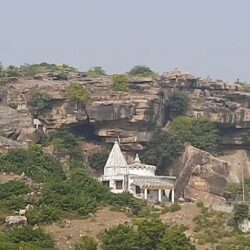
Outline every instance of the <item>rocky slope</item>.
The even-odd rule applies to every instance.
[[[0,132],[20,142],[35,141],[39,140],[39,133],[33,129],[34,125],[41,131],[56,129],[63,125],[69,126],[78,134],[91,141],[97,141],[110,142],[119,137],[123,150],[133,154],[137,151],[143,150],[144,143],[149,141],[165,126],[169,115],[167,109],[170,97],[174,91],[184,91],[188,94],[190,102],[188,115],[196,117],[207,117],[218,125],[221,137],[220,143],[225,154],[230,155],[232,151],[243,150],[248,150],[250,143],[247,139],[250,132],[250,94],[247,90],[245,85],[226,83],[219,80],[203,79],[178,71],[173,71],[155,79],[149,78],[130,78],[129,92],[117,92],[112,90],[112,80],[111,76],[93,77],[87,77],[83,75],[73,75],[70,80],[57,80],[48,73],[34,78],[22,77],[0,84]],[[66,90],[71,82],[78,82],[87,90],[90,96],[86,108],[76,108],[74,104],[70,103],[66,97]],[[33,93],[48,93],[52,100],[52,106],[44,110],[35,117],[29,105]],[[222,177],[230,180],[239,181],[239,171],[234,171],[229,174],[227,170]],[[241,162],[247,173],[250,172],[248,164]],[[206,189],[209,193],[213,189],[213,185],[206,181],[209,184]],[[244,162],[248,162],[248,155],[245,156]],[[192,153],[185,157],[189,159]]]

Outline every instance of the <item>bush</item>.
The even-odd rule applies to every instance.
[[[127,76],[123,75],[114,75],[112,78],[113,85],[112,86],[113,90],[118,91],[127,91],[128,89],[128,80]]]
[[[48,94],[44,93],[35,93],[32,97],[29,103],[29,104],[37,113],[38,115],[38,112],[44,110],[42,109],[48,108],[51,104],[51,98]]]
[[[89,97],[89,96],[87,92],[80,84],[76,83],[71,83],[69,87],[68,86],[66,95],[69,100],[74,103],[78,106],[79,104],[84,105],[85,105]]]
[[[34,207],[36,208],[34,208],[27,212],[27,217],[29,224],[33,225],[41,223],[48,224],[52,223],[59,219],[62,214],[62,211],[58,208],[55,207],[51,205],[45,205],[40,208]]]
[[[31,227],[30,226],[26,226],[26,227],[17,228],[9,229],[9,230],[5,232],[5,239],[6,243],[11,243],[11,246],[15,247],[15,244],[24,243],[32,243],[31,247],[35,247],[33,248],[25,248],[28,249],[41,249],[39,248],[48,249],[54,249],[54,244],[52,240],[49,235],[42,233],[44,232],[40,229],[35,229],[35,230]],[[16,248],[19,249],[21,248]]]
[[[93,67],[88,70],[87,73],[88,76],[95,77],[106,75],[105,69],[104,71],[102,68],[103,67],[95,66],[97,67]]]
[[[235,205],[234,210],[234,219],[237,223],[241,223],[244,219],[248,219],[249,215],[249,206],[247,204],[241,203],[243,204],[239,204]]]
[[[137,65],[133,67],[128,73],[129,75],[134,76],[148,77],[152,77],[156,75],[155,74],[148,66],[142,65]]]
[[[82,238],[82,242],[78,244],[75,246],[75,250],[96,250],[97,248],[97,244],[98,246],[96,239],[94,237],[90,236],[85,236]]]
[[[60,178],[65,178],[65,175],[63,171],[63,168],[60,163],[50,156],[44,154],[41,148],[37,145],[32,145],[28,150],[20,149],[10,150],[6,155],[0,155],[0,171],[7,172],[13,172],[17,174],[21,174],[24,172],[27,176],[32,178],[36,182],[44,182],[51,178],[55,179]]]
[[[208,151],[210,150],[214,150],[216,146],[217,135],[217,131],[215,126],[212,122],[207,119],[203,118],[197,119],[189,117],[181,116],[179,116],[174,119],[169,126],[169,132],[177,137],[183,143],[188,142],[192,144],[194,146],[200,149]]]
[[[189,101],[187,94],[183,92],[176,92],[170,97],[169,106],[170,118],[173,118],[181,115],[185,115],[188,109],[188,105]]]
[[[204,203],[202,201],[198,201],[196,204],[196,206],[200,208],[204,208]]]

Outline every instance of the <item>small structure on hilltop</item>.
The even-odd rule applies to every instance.
[[[99,180],[105,185],[110,188],[111,192],[116,193],[121,193],[126,191],[131,193],[134,197],[146,199],[152,202],[174,202],[174,186],[176,177],[172,176],[159,176],[155,175],[156,166],[150,165],[145,164],[140,161],[138,154],[136,156],[132,164],[128,164],[120,148],[119,143],[115,141],[104,168],[104,174]]]

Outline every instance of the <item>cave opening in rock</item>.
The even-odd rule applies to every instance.
[[[101,139],[97,134],[96,136],[95,129],[94,125],[88,122],[85,123],[79,123],[69,126],[69,129],[71,133],[72,133],[77,137],[84,140],[89,141],[100,141]]]

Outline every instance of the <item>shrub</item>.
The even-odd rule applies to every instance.
[[[128,73],[129,75],[134,76],[150,77],[156,76],[155,75],[155,74],[148,66],[142,65],[137,65],[133,67]]]
[[[84,236],[81,241],[83,241],[75,246],[75,250],[96,250],[97,248],[97,244],[98,246],[96,239],[94,237],[90,236]]]
[[[127,91],[128,89],[128,80],[127,76],[123,75],[114,75],[112,78],[113,85],[112,86],[113,90],[118,91]]]
[[[51,98],[48,94],[44,93],[35,93],[32,97],[29,103],[29,104],[37,113],[38,115],[38,112],[44,110],[42,109],[48,108],[51,104]]]
[[[9,172],[13,172],[17,174],[21,174],[24,172],[27,176],[32,178],[35,182],[43,182],[49,179],[54,178],[54,179],[61,178],[65,178],[65,175],[63,171],[63,168],[60,163],[50,156],[44,154],[41,148],[37,145],[33,145],[27,150],[22,149],[18,149],[10,150],[6,155],[0,155],[0,171]]]
[[[62,211],[58,208],[55,207],[51,205],[45,205],[39,208],[36,207],[27,212],[27,217],[29,224],[33,225],[41,223],[48,224],[49,224],[56,221],[56,220],[60,219],[61,214],[62,216]]]
[[[32,247],[34,247],[33,249],[41,249],[39,248],[48,249],[54,249],[54,244],[52,240],[49,235],[45,234],[41,229],[34,229],[29,226],[25,226],[27,227],[15,228],[11,229],[5,232],[5,240],[7,243],[11,243],[13,247],[17,244],[22,243],[33,243]],[[32,249],[33,248],[26,248],[28,249]]]
[[[87,73],[88,76],[95,77],[106,75],[105,69],[104,71],[102,68],[103,67],[95,66],[97,67],[93,67],[88,70]]]
[[[197,207],[202,208],[204,207],[204,203],[202,201],[198,201],[196,204]]]
[[[249,206],[247,204],[241,203],[243,204],[239,204],[235,205],[234,210],[234,218],[237,223],[241,223],[243,220],[248,218],[249,216]]]
[[[67,89],[67,91],[66,95],[69,99],[70,101],[74,103],[78,106],[79,104],[84,105],[85,105],[89,97],[88,93],[87,92],[80,84],[76,83],[71,83]]]
[[[169,102],[169,106],[170,118],[173,118],[181,115],[185,115],[186,111],[187,111],[188,107],[189,100],[187,94],[183,92],[175,92],[170,98]]]
[[[197,119],[189,117],[181,116],[179,116],[174,119],[169,126],[169,132],[177,137],[183,143],[188,142],[192,144],[194,146],[203,150],[214,150],[216,146],[217,135],[217,131],[215,126],[212,122],[207,119],[203,118]]]

